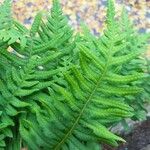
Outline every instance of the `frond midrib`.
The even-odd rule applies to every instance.
[[[59,150],[60,148],[65,142],[72,133],[75,128],[79,122],[79,121],[81,118],[83,114],[85,109],[86,109],[87,105],[89,104],[92,99],[92,98],[97,90],[98,87],[99,89],[100,83],[105,75],[106,75],[108,66],[109,66],[109,64],[111,61],[109,58],[105,66],[103,74],[101,75],[97,81],[97,83],[91,92],[91,93],[87,99],[86,103],[84,105],[81,110],[81,111],[78,116],[77,118],[70,129],[69,130],[64,137],[54,148],[54,150]],[[108,57],[110,58],[110,53]]]

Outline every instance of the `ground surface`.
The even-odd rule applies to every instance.
[[[106,13],[106,10],[107,0],[60,0],[61,3],[65,14],[66,14],[69,19],[71,24],[73,25],[75,29],[79,29],[79,25],[81,21],[84,21],[90,28],[95,34],[100,33],[103,29],[105,25],[104,24],[105,17]],[[125,6],[125,7],[129,13],[130,18],[132,19],[135,25],[140,31],[141,32],[145,32],[150,29],[150,0],[114,0],[115,2],[117,14],[120,14],[122,7]],[[16,18],[28,26],[32,21],[36,13],[41,10],[50,10],[52,4],[52,0],[13,0],[13,10],[15,18]],[[0,0],[0,4],[2,1],[4,0]]]
[[[142,123],[136,127],[135,128],[130,134],[126,135],[124,135],[124,139],[128,142],[123,145],[120,145],[119,147],[115,149],[116,148],[112,148],[105,146],[104,150],[150,150],[150,119]]]

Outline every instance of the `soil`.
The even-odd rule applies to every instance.
[[[126,141],[126,143],[121,145],[117,148],[113,148],[106,146],[105,145],[103,149],[106,150],[142,150],[148,146],[149,144],[150,146],[150,119],[148,119],[148,120],[135,127],[133,131],[127,135],[122,135],[122,136]],[[146,149],[149,150],[150,150],[150,149]]]

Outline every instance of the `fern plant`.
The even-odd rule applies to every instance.
[[[141,57],[137,57],[128,63],[124,64],[122,68],[122,66],[117,67],[117,71],[122,71],[120,72],[124,75],[128,74],[129,70],[132,71],[132,70],[136,71],[145,72],[145,76],[142,81],[141,79],[138,85],[144,88],[143,92],[142,92],[135,96],[125,96],[126,102],[136,110],[136,112],[132,118],[134,120],[142,120],[146,118],[146,114],[145,103],[149,103],[150,92],[149,89],[149,58],[146,57],[145,54],[143,54],[139,56]],[[150,37],[149,33],[145,34],[138,33],[133,27],[133,25],[131,21],[129,19],[126,11],[125,8],[123,8],[122,15],[120,19],[119,21],[118,19],[118,29],[120,28],[122,32],[120,32],[120,36],[122,36],[123,37],[124,45],[120,45],[121,52],[121,56],[123,54],[127,54],[132,51],[137,51],[139,48],[142,52],[142,48],[144,51],[148,45],[148,42]],[[85,36],[79,36],[79,39],[87,42],[87,46],[91,49],[96,50],[96,48],[95,44],[100,43],[101,39],[101,36],[97,41],[97,37],[95,37],[91,34],[89,29],[84,25],[82,28],[84,35]],[[120,53],[119,53],[116,55],[120,55]]]
[[[133,70],[143,71],[147,74],[147,78],[146,78],[139,82],[139,85],[144,88],[144,91],[136,96],[134,97],[126,97],[126,101],[135,109],[136,113],[132,119],[137,119],[142,120],[146,118],[146,110],[144,104],[150,100],[149,95],[150,97],[149,84],[149,75],[150,75],[148,67],[149,65],[147,56],[144,54],[132,61],[128,64],[126,64],[124,69],[122,69],[123,74],[127,74],[125,73],[129,71],[127,70],[135,69]],[[123,31],[125,31],[126,35],[126,41],[129,43],[124,51],[126,53],[128,53],[128,51],[131,51],[136,48],[137,49],[143,49],[143,50],[147,47],[150,36],[149,33],[145,34],[137,33],[139,32],[135,31],[131,22],[128,18],[127,14],[125,11],[125,9],[123,9],[122,15],[122,19]],[[136,102],[136,103],[133,102],[137,101]]]
[[[138,38],[138,44],[134,45],[129,33],[124,28],[127,23],[123,20],[119,25],[115,18],[115,8],[112,0],[108,0],[107,22],[107,27],[102,37],[98,38],[90,34],[87,29],[82,35],[76,36],[71,28],[68,24],[66,18],[62,13],[61,7],[59,1],[54,0],[52,9],[50,14],[46,15],[46,21],[42,12],[38,13],[32,25],[30,30],[26,29],[23,25],[13,19],[10,15],[10,0],[5,0],[1,8],[5,12],[0,14],[3,16],[10,16],[10,18],[5,20],[5,24],[9,24],[9,20],[13,23],[7,30],[2,23],[0,28],[5,34],[9,32],[13,29],[17,31],[19,35],[18,37],[14,31],[14,36],[9,36],[6,41],[2,34],[1,42],[0,59],[0,149],[13,150],[20,150],[22,146],[32,150],[38,150],[42,149],[49,150],[72,150],[70,149],[81,150],[99,150],[99,142],[107,143],[117,147],[117,141],[125,142],[122,138],[114,134],[109,131],[110,126],[115,123],[121,121],[125,118],[130,118],[134,116],[135,112],[132,105],[127,99],[127,97],[133,97],[134,104],[136,102],[134,97],[145,90],[139,83],[148,77],[139,64],[135,68],[129,67],[130,63],[137,60],[143,51],[143,46],[146,42],[148,38]],[[11,53],[7,51],[9,47],[13,48],[16,53]]]
[[[19,41],[20,44],[22,48],[24,48],[26,44],[26,31],[22,30],[21,32],[18,28],[16,28],[15,24],[19,24],[18,22],[12,19],[11,8],[11,0],[5,0],[3,4],[1,5],[0,6],[0,13],[1,11],[0,16],[1,20],[0,21],[0,41],[1,39],[0,43],[2,44],[4,42],[8,42],[9,45],[17,41]]]

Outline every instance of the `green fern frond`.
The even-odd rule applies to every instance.
[[[127,54],[131,51],[135,50],[138,52],[139,50],[143,50],[147,49],[148,42],[150,38],[150,34],[148,33],[145,34],[139,33],[133,28],[133,24],[129,19],[128,15],[124,7],[122,14],[120,22],[123,33],[124,31],[125,36],[125,40],[127,43],[126,47],[122,50],[122,53]],[[141,119],[138,114],[139,114],[143,111],[145,111],[145,107],[141,105],[146,101],[149,100],[149,96],[150,92],[147,89],[149,82],[148,83],[150,74],[148,72],[147,74],[143,79],[141,83],[139,83],[139,86],[144,87],[144,89],[142,93],[136,96],[135,97],[135,101],[136,99],[137,103],[132,104],[134,98],[128,98],[126,99],[127,103],[131,104],[136,110],[137,113],[135,114],[134,119]],[[124,67],[125,68],[121,70],[122,74],[126,74],[128,71],[133,69],[139,72],[147,72],[146,62],[145,57],[143,54],[142,56],[138,57],[130,62],[129,64],[125,64]],[[141,117],[144,118],[146,117]]]
[[[12,16],[11,9],[11,5],[12,1],[10,0],[4,0],[4,1],[0,6],[0,19],[1,17],[0,24],[0,40],[6,43],[8,43],[8,45],[12,45],[10,44],[14,43],[19,40],[22,48],[25,48],[26,44],[26,37],[27,33],[24,32],[24,34],[20,33],[20,31],[16,28],[15,27],[15,26],[19,27],[20,30],[20,28],[19,23],[14,22]]]
[[[105,32],[102,40],[98,41],[100,43],[96,47],[96,54],[91,50],[82,42],[78,44],[79,53],[80,59],[80,63],[78,67],[74,66],[69,73],[65,73],[64,76],[65,84],[59,82],[51,85],[50,96],[52,107],[47,101],[47,99],[43,98],[39,93],[38,100],[45,105],[50,112],[52,119],[48,119],[44,121],[44,125],[38,121],[40,127],[44,126],[47,133],[43,132],[43,141],[49,135],[50,141],[47,148],[54,149],[68,149],[71,147],[78,148],[79,144],[81,149],[86,149],[86,147],[78,141],[86,142],[86,137],[89,140],[99,140],[116,145],[116,141],[122,141],[124,140],[115,135],[109,132],[103,125],[107,125],[109,124],[107,120],[104,120],[104,118],[115,118],[111,121],[118,120],[122,120],[122,118],[131,117],[134,115],[132,108],[123,102],[122,95],[131,95],[136,93],[141,92],[141,88],[130,85],[132,84],[130,83],[135,81],[137,76],[138,80],[144,76],[138,76],[141,72],[128,72],[129,75],[123,76],[120,72],[116,72],[113,69],[117,59],[116,53],[122,58],[124,58],[123,61],[119,61],[117,64],[121,66],[127,62],[129,62],[138,55],[131,52],[124,56],[125,55],[119,52],[118,45],[123,48],[126,48],[126,43],[122,42],[124,35],[120,34],[120,28],[116,28],[112,26],[109,28],[109,32]],[[114,81],[112,85],[111,82],[107,82],[110,74],[110,71],[118,77],[119,83]],[[93,44],[97,42],[97,39],[93,39]],[[116,21],[111,18],[110,23]],[[47,128],[51,128],[51,130],[46,130]],[[103,49],[101,53],[101,45]],[[81,130],[83,133],[80,135]],[[113,101],[111,97],[114,97]],[[111,109],[108,107],[111,106]],[[135,79],[131,77],[135,77]],[[57,137],[59,134],[59,138]]]
[[[45,49],[47,50],[53,48],[61,50],[67,51],[67,48],[70,47],[70,44],[73,45],[72,38],[73,33],[70,27],[66,18],[62,13],[62,10],[59,2],[56,0],[57,1],[53,1],[53,6],[51,10],[51,15],[49,15],[47,16],[47,20],[46,22],[42,20],[41,19],[41,14],[37,15],[37,20],[36,18],[35,23],[38,27],[37,32],[38,33],[40,38],[40,42],[38,43],[39,47],[39,48],[44,47],[40,44],[42,41],[43,45],[48,45],[45,43],[48,43],[50,39],[57,41],[59,40],[60,41],[55,43],[55,48],[52,44],[52,46],[46,46]],[[69,50],[71,50],[70,48]],[[57,39],[58,38],[60,39]],[[42,52],[42,49],[41,50]]]
[[[11,10],[11,0],[4,0],[4,1],[0,6],[0,19],[1,17],[0,24],[0,30],[7,29],[9,29],[10,28],[12,24],[12,20],[11,15],[12,17]]]

